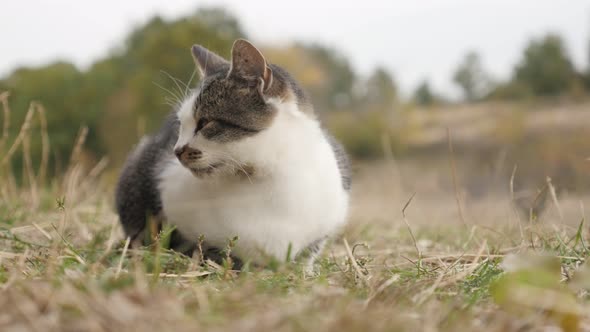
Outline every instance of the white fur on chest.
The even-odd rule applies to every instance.
[[[177,227],[185,236],[195,239],[202,234],[209,245],[224,248],[229,238],[240,237],[233,252],[243,259],[263,263],[267,255],[282,260],[286,257],[290,245],[294,255],[315,241],[331,235],[345,222],[348,204],[348,194],[343,188],[335,156],[316,121],[298,112],[292,103],[287,107],[282,107],[270,128],[254,136],[222,147],[216,146],[222,153],[230,155],[236,160],[254,166],[255,173],[252,179],[234,177],[202,179],[196,178],[175,159],[169,160],[160,173],[160,189],[164,213],[169,222]]]

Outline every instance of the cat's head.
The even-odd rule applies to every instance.
[[[200,86],[191,97],[184,101],[177,113],[180,122],[178,139],[174,147],[174,152],[181,163],[196,176],[200,177],[214,174],[243,173],[248,175],[252,168],[236,149],[245,149],[240,142],[249,141],[252,145],[256,145],[256,137],[271,126],[278,110],[277,106],[284,100],[298,98],[284,75],[276,75],[260,51],[247,41],[238,39],[233,45],[230,62],[199,45],[192,46],[192,54],[202,78]]]

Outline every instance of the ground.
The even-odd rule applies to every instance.
[[[315,265],[314,273],[307,273],[297,264],[274,262],[266,269],[252,268],[239,272],[214,264],[199,265],[198,261],[165,250],[165,237],[146,250],[126,250],[117,218],[112,209],[112,185],[73,166],[61,183],[54,183],[49,189],[19,188],[5,183],[2,187],[5,200],[0,206],[1,242],[0,265],[0,330],[5,331],[193,331],[197,330],[270,331],[448,331],[466,330],[485,331],[590,330],[589,271],[584,264],[590,254],[588,228],[584,223],[584,206],[590,202],[588,197],[568,195],[552,198],[543,216],[530,221],[512,204],[509,189],[504,193],[492,192],[471,200],[463,191],[436,188],[436,177],[453,177],[449,164],[429,170],[414,163],[395,163],[391,161],[356,165],[350,222],[340,235],[334,238]],[[461,173],[459,169],[455,175],[456,188],[460,188]]]
[[[65,174],[48,180],[46,171],[49,148],[41,127],[43,153],[39,170],[32,166],[27,119],[13,141],[7,142],[8,135],[0,136],[0,331],[193,331],[198,330],[237,331],[590,331],[590,267],[586,261],[590,255],[590,229],[586,221],[585,207],[590,205],[588,190],[588,147],[584,125],[587,115],[583,105],[572,109],[513,111],[513,105],[485,105],[470,109],[416,111],[400,119],[398,131],[406,133],[405,147],[417,151],[397,159],[386,136],[375,136],[371,127],[366,133],[384,147],[384,158],[370,162],[355,161],[349,225],[333,238],[311,271],[295,263],[273,261],[265,268],[247,266],[241,272],[231,270],[229,262],[219,265],[167,251],[167,232],[155,234],[152,246],[138,250],[128,248],[113,208],[113,184],[118,172],[114,166],[109,170],[106,158],[90,164],[84,162],[82,149],[87,130],[81,130]],[[16,181],[9,166],[11,160],[23,155],[22,181]],[[518,165],[514,156],[525,156]],[[369,141],[360,136],[361,147]],[[359,120],[349,114],[354,125]],[[503,146],[512,145],[508,153]]]

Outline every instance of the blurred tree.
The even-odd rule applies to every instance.
[[[453,77],[453,81],[462,89],[465,100],[472,102],[481,99],[488,92],[490,84],[490,79],[483,69],[479,55],[474,52],[469,52],[459,65]]]
[[[581,80],[584,85],[586,90],[590,90],[590,40],[587,45],[587,48],[586,65],[585,69],[581,75]]]
[[[427,106],[431,105],[435,103],[436,99],[433,93],[427,80],[424,80],[416,89],[413,96],[414,101],[419,105],[426,106]]]
[[[223,9],[201,9],[191,16],[167,22],[158,17],[153,18],[144,26],[137,29],[128,37],[122,54],[113,56],[109,61],[119,66],[118,72],[123,74],[120,78],[119,88],[115,90],[104,100],[106,113],[101,126],[102,137],[108,143],[110,155],[117,161],[123,160],[128,148],[137,138],[139,134],[152,131],[159,126],[164,115],[182,100],[190,88],[198,79],[193,60],[189,48],[195,43],[200,44],[221,55],[228,58],[234,40],[245,36],[237,20]],[[113,126],[119,127],[120,137],[116,140],[112,139]],[[126,144],[121,144],[121,138],[125,138]]]
[[[322,87],[323,95],[313,101],[319,104],[320,109],[329,110],[345,109],[352,107],[355,103],[353,89],[355,81],[355,75],[350,64],[346,58],[333,49],[328,48],[317,44],[301,45],[315,60],[318,64],[327,73],[325,85]],[[312,90],[312,97],[315,92]]]
[[[96,132],[96,126],[99,115],[98,110],[89,105],[87,100],[81,92],[84,85],[84,76],[73,64],[62,62],[56,62],[40,68],[20,68],[11,73],[7,78],[0,82],[0,90],[8,90],[12,92],[10,100],[12,112],[12,126],[10,136],[15,137],[22,123],[31,101],[37,101],[43,104],[46,110],[47,124],[50,136],[52,153],[64,162],[69,158],[73,142],[81,126],[88,126],[90,133],[87,138],[87,147],[94,151],[102,151],[102,147]],[[32,153],[33,157],[39,156],[40,147],[38,122],[34,122],[32,130]]]
[[[524,51],[523,58],[517,66],[514,71],[513,81],[529,87],[533,94],[539,96],[552,96],[561,94],[571,89],[576,80],[576,73],[572,62],[569,58],[562,39],[558,35],[550,34],[541,39],[531,41]]]
[[[486,96],[487,99],[508,100],[519,100],[531,98],[534,96],[530,86],[521,82],[510,81],[505,83],[499,84]]]
[[[89,131],[86,148],[96,154],[108,153],[115,165],[121,163],[130,146],[136,142],[138,133],[152,130],[160,124],[163,115],[171,110],[171,105],[182,98],[187,89],[186,83],[194,76],[194,65],[190,52],[190,45],[199,43],[228,58],[233,40],[245,36],[236,18],[221,9],[201,9],[190,16],[170,21],[156,17],[132,32],[122,46],[106,58],[98,61],[87,72],[81,72],[70,63],[56,63],[37,69],[23,68],[16,70],[6,78],[0,81],[0,89],[12,91],[11,105],[15,113],[13,123],[21,123],[30,101],[37,100],[46,106],[52,150],[63,165],[67,160],[80,125],[88,125]]]
[[[366,92],[364,100],[365,106],[381,108],[389,111],[393,106],[397,98],[397,87],[392,77],[384,67],[377,67],[369,77],[365,85]]]
[[[134,113],[147,118],[147,129],[151,130],[158,125],[163,114],[169,112],[168,103],[175,103],[182,99],[187,88],[185,85],[194,74],[195,68],[189,49],[192,44],[198,43],[227,58],[234,40],[245,36],[235,18],[222,10],[214,9],[204,9],[199,11],[193,16],[169,22],[164,21],[157,17],[153,19],[145,26],[133,32],[127,41],[127,51],[123,56],[127,68],[122,69],[129,71],[127,81],[131,93],[139,95]]]
[[[317,111],[347,110],[355,106],[357,102],[354,92],[354,86],[356,77],[348,61],[341,55],[337,51],[317,45],[310,45],[297,43],[292,45],[277,48],[269,47],[261,49],[268,61],[279,64],[292,74],[303,86],[311,96]]]
[[[155,17],[132,31],[121,46],[113,50],[110,55],[97,61],[86,71],[81,71],[71,64],[59,63],[40,68],[23,68],[15,71],[0,82],[0,90],[12,90],[11,102],[15,113],[13,124],[21,122],[30,101],[37,100],[46,106],[53,154],[62,165],[66,163],[80,125],[88,125],[89,131],[86,148],[96,156],[108,154],[113,165],[118,165],[123,161],[131,146],[137,142],[138,136],[151,131],[160,125],[162,118],[179,102],[198,79],[189,49],[194,42],[200,44],[228,59],[234,39],[246,37],[237,19],[222,9],[204,8],[189,16],[171,20]],[[310,94],[318,111],[349,110],[357,106],[360,101],[359,95],[355,94],[356,76],[348,60],[336,50],[315,44],[298,43],[287,47],[262,50],[269,61],[282,65],[303,85]],[[390,75],[382,69],[376,70],[367,83],[371,91],[370,98],[379,103],[391,104],[395,97],[395,85]]]

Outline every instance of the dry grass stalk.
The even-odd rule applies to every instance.
[[[365,300],[364,305],[365,310],[368,306],[369,306],[370,302],[374,300],[377,296],[383,292],[392,285],[400,279],[400,278],[399,274],[395,274],[390,278],[388,279],[375,289],[369,297]]]
[[[108,157],[104,157],[99,160],[99,162],[88,172],[88,177],[93,180],[97,178],[106,168],[107,167],[109,162],[109,158]]]
[[[67,169],[62,181],[62,191],[64,196],[71,206],[81,206],[81,202],[99,194],[96,190],[96,182],[99,176],[106,168],[108,164],[108,158],[104,157],[99,160],[89,171],[86,171],[87,167],[81,158],[84,144],[88,134],[88,127],[81,127],[78,134],[72,151]]]
[[[119,277],[120,273],[121,273],[124,260],[126,256],[127,252],[129,248],[130,242],[131,241],[130,237],[127,237],[125,243],[119,262],[115,273],[115,277]]]
[[[384,132],[381,136],[381,143],[383,150],[384,157],[389,166],[391,173],[392,180],[395,181],[397,192],[403,190],[403,185],[401,173],[399,166],[397,164],[393,154],[393,148],[391,143],[391,139],[390,135]]]
[[[449,152],[449,159],[452,175],[453,184],[455,193],[455,197],[458,211],[460,219],[464,226],[467,227],[467,224],[465,220],[460,194],[457,176],[457,174],[454,156],[454,151],[452,141],[451,133],[449,128],[447,128],[447,136]]]
[[[365,286],[369,286],[369,282],[368,278],[362,271],[355,258],[346,238],[344,238],[343,241],[348,259],[350,263],[354,270],[356,277],[362,281],[362,282]]]
[[[4,146],[7,142],[9,133],[10,125],[10,109],[8,101],[10,94],[7,90],[4,92],[0,93],[0,104],[2,105],[3,113],[3,123],[2,136],[0,136],[0,152],[3,152]]]
[[[81,196],[80,189],[82,189],[80,185],[84,176],[83,173],[83,166],[80,159],[82,152],[82,148],[87,136],[88,131],[88,127],[81,127],[78,133],[70,158],[67,169],[65,173],[62,187],[63,189],[65,198],[69,201],[76,199]]]
[[[82,148],[86,140],[88,133],[88,127],[84,126],[82,127],[81,127],[78,133],[70,158],[69,166],[71,167],[75,165],[79,162],[80,162],[80,157],[82,152]]]
[[[160,278],[168,278],[187,279],[198,279],[204,276],[208,276],[214,273],[210,271],[191,271],[182,274],[168,273],[159,273],[158,276]],[[151,277],[155,276],[151,273],[147,273],[146,276]]]
[[[24,122],[20,129],[18,134],[13,143],[1,160],[0,165],[5,166],[11,160],[12,156],[16,151],[21,144],[24,139],[30,128],[33,116],[35,112],[35,108],[31,105],[26,113]]]
[[[10,161],[17,149],[22,146],[24,171],[27,180],[29,184],[29,205],[33,210],[37,208],[39,203],[39,186],[45,184],[50,149],[45,110],[39,103],[31,102],[22,125],[13,143],[5,154],[3,150],[9,138],[10,122],[10,108],[8,100],[10,93],[6,92],[0,93],[0,101],[3,111],[3,126],[2,135],[0,138],[0,152],[3,156],[0,162],[0,167],[4,168],[5,185],[0,188],[3,196],[7,198],[12,194],[13,197],[16,192],[16,183],[10,165]],[[36,113],[40,121],[42,150],[39,168],[36,175],[33,167],[33,163],[31,153],[31,134],[32,120]]]
[[[558,201],[555,189],[552,183],[552,181],[550,177],[546,177],[546,183],[550,193],[551,197],[560,217],[560,221],[563,222],[564,219],[562,210]]]
[[[402,214],[403,220],[408,230],[412,240],[417,253],[419,260],[422,256],[422,254],[417,244],[417,242],[412,230],[406,217],[406,213],[405,212],[407,208],[410,204],[415,195],[415,193],[413,193],[411,197],[408,200],[402,209]]]
[[[53,239],[52,236],[36,223],[33,222],[32,224],[36,230],[37,230],[46,238],[50,241],[54,240]]]
[[[515,198],[514,185],[514,181],[517,170],[517,165],[514,165],[513,170],[512,170],[509,183],[510,197],[512,204],[511,203],[512,210],[515,214],[519,229],[522,241],[525,239],[524,230],[515,204],[516,202]]]
[[[484,240],[478,252],[474,257],[470,265],[462,271],[455,275],[450,276],[448,279],[444,280],[444,278],[448,275],[452,268],[460,264],[460,257],[452,264],[441,273],[431,287],[421,294],[421,295],[417,301],[418,304],[422,304],[429,298],[433,295],[436,289],[444,287],[448,285],[456,283],[459,280],[463,279],[472,273],[479,265],[478,263],[483,254],[487,247],[487,242]]]
[[[22,143],[23,163],[29,186],[30,194],[29,192],[30,201],[30,205],[34,210],[38,207],[39,201],[39,191],[36,179],[33,168],[33,163],[31,155],[30,136],[30,131],[26,131],[23,137]],[[30,107],[34,107],[32,103]]]
[[[49,160],[50,148],[50,143],[47,124],[46,111],[44,107],[39,103],[34,102],[35,106],[39,118],[41,130],[41,136],[42,150],[41,159],[37,175],[39,185],[45,185]]]

